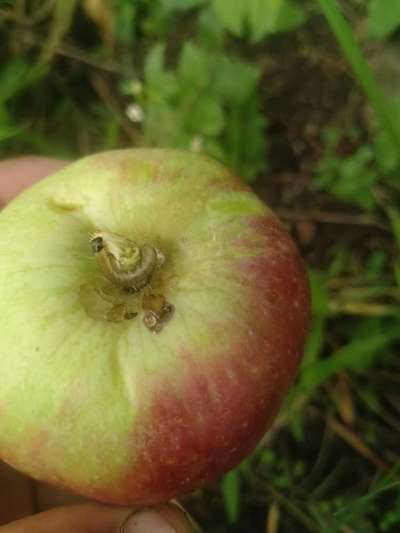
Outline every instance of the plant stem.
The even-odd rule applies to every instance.
[[[400,128],[398,128],[386,104],[385,99],[380,87],[376,81],[365,57],[360,47],[354,38],[352,29],[341,12],[336,0],[317,0],[334,34],[353,70],[358,80],[365,92],[379,119],[381,124],[395,147],[400,151]]]
[[[344,300],[345,301],[335,300],[330,300],[329,305],[329,311],[333,314],[341,314],[365,316],[370,317],[399,316],[399,305],[389,305],[372,302],[364,302]]]
[[[263,482],[263,486],[270,494],[274,501],[278,502],[280,504],[294,517],[307,528],[310,532],[318,532],[319,530],[313,522],[311,518],[295,504],[288,498],[274,487],[267,482]]]

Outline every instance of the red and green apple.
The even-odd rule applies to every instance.
[[[35,478],[65,487],[93,499],[120,504],[151,504],[187,494],[234,467],[255,447],[271,423],[298,369],[309,319],[309,293],[305,269],[297,249],[280,221],[252,191],[220,164],[201,155],[172,150],[140,149],[108,152],[84,158],[27,189],[0,213],[0,458]]]

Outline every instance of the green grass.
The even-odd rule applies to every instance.
[[[366,59],[354,36],[354,32],[346,20],[341,11],[336,0],[318,0],[320,7],[332,29],[346,57],[354,71],[355,76],[363,88],[380,121],[382,126],[387,132],[397,150],[400,151],[400,128],[386,103],[386,98],[376,81],[373,75]],[[391,16],[389,11],[387,17]]]

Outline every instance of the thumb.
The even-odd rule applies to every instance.
[[[29,156],[0,161],[0,207],[8,202],[23,190],[37,181],[67,165],[68,161],[46,158],[35,156]]]
[[[140,510],[136,512],[126,508],[91,503],[81,505],[62,507],[36,514],[24,519],[13,522],[0,528],[0,533],[116,533],[191,533],[195,531],[194,526],[187,514],[177,505],[170,503]]]

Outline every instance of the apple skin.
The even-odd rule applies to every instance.
[[[298,371],[309,322],[309,290],[305,268],[295,245],[278,219],[244,184],[216,161],[187,152],[157,149],[140,149],[109,152],[86,157],[32,186],[8,205],[0,214],[0,458],[36,479],[62,486],[93,499],[118,504],[152,504],[185,495],[236,466],[254,448],[269,427]],[[162,272],[165,294],[175,307],[175,314],[158,335],[148,331],[139,317],[116,323],[96,320],[87,314],[79,295],[81,285],[102,277],[89,246],[89,233],[99,229],[158,246],[168,258]]]

